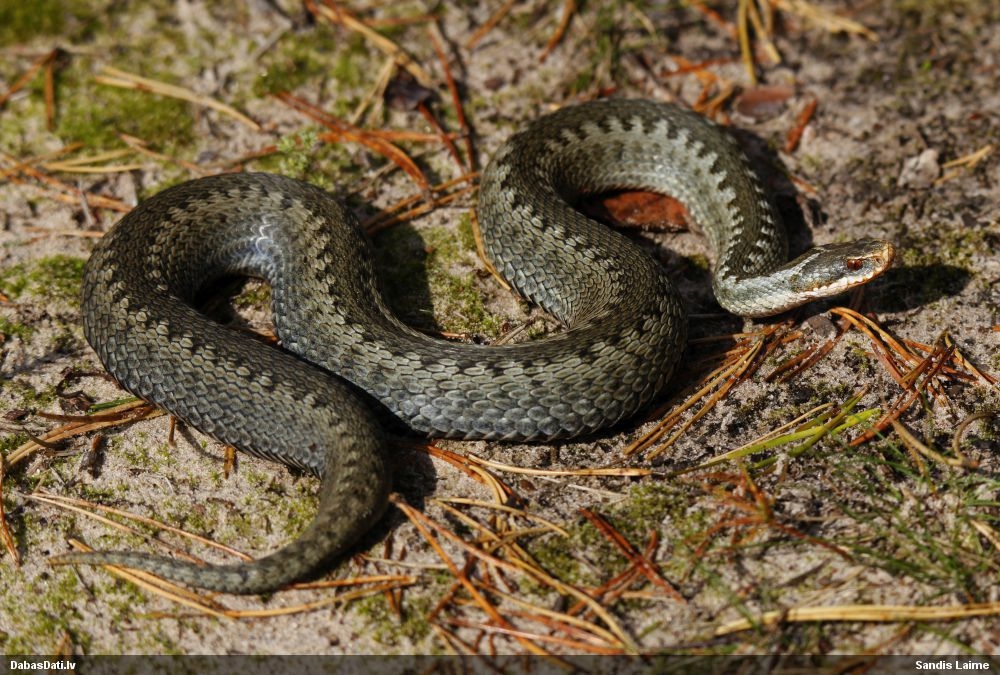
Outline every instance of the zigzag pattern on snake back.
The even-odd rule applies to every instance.
[[[306,531],[290,545],[251,563],[204,566],[132,552],[67,553],[52,562],[112,563],[143,569],[199,587],[246,594],[273,590],[317,571],[344,552],[381,516],[389,488],[384,443],[373,413],[353,388],[364,390],[415,431],[433,436],[528,440],[572,437],[601,429],[633,414],[663,388],[683,350],[687,322],[680,300],[660,265],[627,239],[571,208],[581,194],[620,188],[646,189],[677,196],[706,234],[715,257],[714,289],[721,305],[750,317],[771,314],[870,280],[892,262],[892,245],[872,240],[815,249],[785,266],[786,238],[774,210],[744,156],[728,134],[691,112],[649,101],[610,100],[566,108],[538,120],[504,144],[483,175],[478,209],[487,254],[513,286],[567,325],[565,332],[534,342],[493,347],[443,342],[410,329],[390,313],[379,291],[368,243],[352,215],[318,187],[268,174],[229,174],[191,181],[163,191],[134,209],[100,241],[85,269],[83,312],[85,335],[111,374],[128,390],[159,405],[223,443],[312,472],[322,480],[318,515]],[[232,275],[260,276],[272,285],[274,324],[285,352],[210,321],[192,307],[196,295],[215,279]]]

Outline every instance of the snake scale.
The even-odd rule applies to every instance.
[[[670,105],[640,100],[604,100],[562,109],[535,121],[501,147],[482,176],[478,212],[487,255],[514,288],[564,323],[567,330],[535,342],[490,347],[441,341],[413,330],[393,316],[380,293],[368,242],[352,214],[317,186],[269,174],[230,174],[198,179],[162,191],[130,212],[97,245],[85,269],[83,313],[85,335],[110,373],[129,391],[158,405],[222,443],[311,472],[321,479],[320,503],[313,523],[292,543],[253,562],[206,566],[134,552],[71,553],[52,559],[56,563],[116,564],[142,569],[201,588],[240,593],[265,593],[317,572],[349,550],[383,513],[389,488],[386,445],[375,415],[359,388],[415,431],[435,437],[530,440],[572,437],[602,429],[633,414],[665,386],[685,346],[687,317],[663,267],[626,238],[573,209],[581,195],[625,188],[662,192],[678,198],[706,235],[715,260],[713,286],[720,305],[746,317],[769,315],[870,280],[890,264],[894,250],[887,242],[868,240],[816,248],[786,265],[786,239],[778,217],[743,153],[727,133],[694,113]],[[211,321],[195,309],[195,298],[211,281],[234,275],[261,277],[271,284],[274,322],[283,350]]]

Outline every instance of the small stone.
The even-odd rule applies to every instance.
[[[922,189],[930,187],[940,174],[941,170],[938,162],[939,152],[933,149],[928,149],[916,156],[905,160],[896,185],[901,188],[909,188]]]

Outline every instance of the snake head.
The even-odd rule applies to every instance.
[[[795,291],[801,294],[805,301],[836,295],[868,282],[888,269],[894,258],[895,250],[892,244],[886,241],[868,238],[840,244],[831,244],[815,247],[784,267],[789,271],[790,282]]]

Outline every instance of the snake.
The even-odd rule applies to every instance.
[[[194,179],[169,188],[140,203],[101,238],[84,268],[82,310],[84,334],[109,373],[125,388],[223,444],[306,471],[320,480],[316,517],[295,540],[251,562],[201,564],[133,551],[70,552],[49,560],[54,563],[114,564],[147,571],[193,587],[242,594],[268,593],[319,573],[348,553],[384,514],[391,489],[389,448],[381,417],[386,411],[414,432],[432,437],[540,441],[586,436],[634,415],[666,387],[685,348],[688,322],[683,302],[663,266],[626,236],[583,214],[576,206],[588,195],[626,189],[663,193],[679,199],[706,238],[714,260],[712,285],[719,305],[747,318],[769,316],[870,281],[890,266],[895,251],[889,242],[870,238],[813,248],[788,263],[787,237],[777,212],[743,151],[728,131],[692,111],[671,104],[637,99],[608,99],[568,106],[538,118],[504,142],[481,175],[477,211],[486,256],[516,292],[553,316],[564,328],[538,340],[490,346],[448,341],[408,327],[389,308],[377,277],[370,242],[352,212],[320,187],[291,178],[262,173],[230,173]],[[204,316],[198,300],[224,277],[258,277],[270,284],[273,321],[280,348]]]

